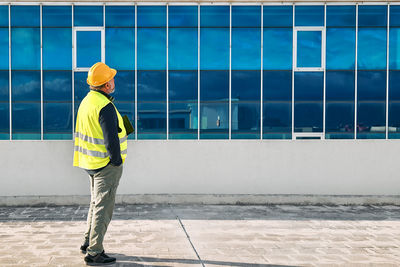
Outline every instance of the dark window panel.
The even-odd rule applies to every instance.
[[[166,7],[164,6],[138,6],[137,8],[137,12],[138,20],[137,18],[138,27],[165,27],[166,25]]]
[[[11,6],[11,26],[14,27],[40,27],[40,8],[39,4],[34,6]]]
[[[197,139],[198,119],[198,102],[171,103],[170,101],[169,106],[169,127],[170,133],[192,133],[188,136],[192,138],[194,133]],[[175,139],[179,139],[179,136],[175,136]]]
[[[138,62],[137,60],[138,70],[166,70],[166,29],[164,28],[149,29],[145,28],[139,29],[137,31],[138,44],[137,47]]]
[[[31,134],[35,134],[35,136],[39,135],[39,140],[40,138],[41,124],[41,105],[38,101],[38,103],[12,103],[12,133],[15,134],[22,133]],[[26,136],[28,139],[30,137]]]
[[[225,70],[229,69],[229,46],[230,34],[229,29],[219,28],[202,28],[200,34],[200,68],[203,70]]]
[[[400,72],[394,71],[389,71],[389,101],[394,101],[392,100],[400,101]]]
[[[201,101],[218,101],[227,100],[229,97],[229,71],[201,71],[200,76],[200,97]]]
[[[389,68],[393,70],[400,70],[400,45],[399,47],[400,39],[400,28],[390,28],[389,45]]]
[[[118,70],[135,70],[135,32],[134,28],[106,28],[105,35],[106,49],[106,53],[105,58],[108,65]]]
[[[231,76],[232,74],[231,80],[232,78],[231,93],[232,101],[237,100],[257,101],[260,102],[261,92],[261,75],[260,71],[232,71]]]
[[[44,6],[43,5],[42,10],[43,15],[42,22],[43,27],[72,27],[72,7],[70,6]]]
[[[387,5],[371,6],[373,5],[362,5],[358,6],[358,26],[361,27],[365,26],[369,27],[370,26],[386,26],[387,24]]]
[[[40,70],[40,28],[13,28],[11,34],[11,43],[12,45],[11,51],[12,60],[11,58],[12,66],[12,70]]]
[[[9,68],[9,32],[8,28],[0,28],[0,70],[8,70]]]
[[[116,100],[115,102],[114,100],[114,104],[118,110],[121,115],[122,116],[126,115],[129,119],[132,125],[136,132],[135,117],[135,104],[132,100],[132,102],[125,102],[127,101],[121,102]],[[128,136],[128,139],[135,139],[135,133],[133,133]]]
[[[0,6],[0,27],[7,27],[7,29],[9,25],[8,12],[8,6],[6,5],[2,6]]]
[[[376,69],[386,69],[386,59],[387,37],[387,33],[385,28],[358,28],[358,59],[357,61],[359,70]]]
[[[250,28],[233,28],[232,31],[232,70],[259,70],[261,67],[261,34],[260,29]]]
[[[393,26],[400,26],[400,6],[398,5],[391,5],[390,8],[390,24],[388,24],[392,27]]]
[[[260,121],[261,117],[260,112],[260,102],[256,103],[246,103],[239,101],[232,101],[232,139],[243,139],[250,138],[248,139],[260,138]]]
[[[331,26],[335,27],[340,26],[346,26],[355,27],[356,23],[356,6],[332,6],[328,5],[326,9],[327,9],[326,14],[327,12],[327,20],[326,22],[328,27]]]
[[[44,114],[43,112],[44,120],[43,125],[44,129],[44,133],[66,133],[68,134],[72,132],[72,103],[44,103]]]
[[[352,71],[326,71],[326,101],[354,101],[355,95],[355,73]]]
[[[89,86],[86,81],[87,79],[87,72],[75,72],[74,75],[74,95],[75,103],[78,103],[83,100],[84,97],[86,96],[90,89],[89,90]]]
[[[72,75],[71,71],[43,71],[43,101],[53,101],[72,102]]]
[[[264,101],[291,101],[292,97],[292,71],[263,71],[263,95]]]
[[[138,80],[137,87],[138,85],[137,93],[138,97],[138,101],[166,101],[166,71],[138,71],[137,74]]]
[[[113,94],[112,95],[115,99],[115,101],[132,101],[132,103],[135,99],[135,72],[133,71],[118,71],[115,77],[114,76],[115,86],[115,90]]]
[[[293,23],[293,10],[292,6],[264,6],[263,9],[263,26],[266,27],[292,27]]]
[[[7,71],[0,71],[0,102],[8,102],[9,100],[9,72]]]
[[[295,6],[295,25],[298,26],[324,26],[324,6]]]
[[[105,9],[105,21],[106,27],[134,27],[135,25],[135,7],[133,6],[106,6]]]
[[[288,70],[292,69],[292,59],[293,33],[291,28],[265,28],[263,34],[263,70]]]
[[[358,102],[357,113],[357,138],[366,138],[362,136],[359,137],[359,134],[366,133],[372,134],[377,133],[384,133],[385,137],[386,111],[386,107],[384,102],[366,103]],[[373,135],[369,138],[376,138],[378,137]]]
[[[388,123],[388,128],[389,134],[392,134],[392,139],[393,137],[398,138],[400,138],[400,103],[396,102],[397,103],[389,103]]]
[[[166,103],[138,103],[138,117],[137,121],[138,125],[137,127],[138,139],[166,139]]]
[[[268,103],[263,103],[263,133],[291,133],[292,129],[292,103],[287,103],[272,102]]]
[[[41,84],[40,71],[12,71],[12,102],[19,101],[40,101],[41,97]]]
[[[326,133],[325,135],[325,139],[354,139],[354,133]]]
[[[75,5],[74,8],[74,26],[103,26],[103,6],[79,6]]]
[[[354,133],[354,111],[355,109],[354,102],[346,103],[333,103],[327,102],[326,107],[326,119],[325,130],[327,133],[332,132],[350,133]]]
[[[323,95],[323,72],[296,72],[294,76],[294,84],[295,86],[294,91],[294,95],[295,101],[322,101]]]
[[[169,19],[168,24],[169,22],[169,27],[196,27],[197,29],[198,21],[198,7],[196,6],[169,6]]]
[[[9,103],[0,102],[0,140],[3,139],[9,139],[9,110],[10,108]]]
[[[72,29],[68,28],[43,28],[43,69],[48,70],[72,70]]]
[[[232,6],[232,27],[260,27],[261,25],[261,7],[259,6]]]
[[[170,28],[169,31],[169,51],[168,49],[169,56],[168,61],[170,70],[196,70],[198,66],[198,32],[197,28]]]
[[[379,100],[384,101],[386,98],[386,71],[358,71],[358,80],[357,85],[358,101],[375,101]]]
[[[77,63],[76,62],[77,67],[85,68],[90,68],[94,64],[101,61],[101,31],[78,31],[76,35],[77,41],[77,49],[76,53]]]
[[[355,28],[328,28],[326,34],[326,68],[334,70],[349,70],[355,68],[355,38],[356,40]]]
[[[321,44],[322,32],[320,31],[297,31],[297,67],[321,67],[322,62],[321,61],[321,56],[322,42]]]
[[[200,112],[201,116],[200,121],[200,139],[227,139],[229,136],[229,104],[227,101],[216,103],[200,102]]]
[[[200,9],[200,26],[203,27],[229,27],[230,25],[230,7],[228,6],[201,6]]]
[[[294,112],[294,132],[322,132],[322,128],[323,112],[322,102],[320,103],[295,103]]]
[[[193,101],[197,102],[198,94],[198,75],[197,71],[169,71],[169,101]]]

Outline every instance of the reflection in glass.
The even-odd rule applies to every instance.
[[[260,27],[261,25],[261,13],[260,6],[232,6],[232,27]]]
[[[135,7],[133,6],[106,6],[105,9],[105,19],[106,27],[134,27],[135,25]]]
[[[263,134],[270,133],[291,133],[292,129],[292,106],[291,102],[267,102],[269,103],[264,103],[263,108]]]
[[[248,102],[232,100],[232,108],[231,106],[232,112],[232,139],[255,139],[260,138],[260,121],[261,117],[260,112],[260,102]]]
[[[200,26],[203,27],[230,27],[230,7],[228,6],[200,6]]]
[[[251,101],[256,101],[260,102],[260,97],[261,93],[260,86],[260,81],[261,77],[260,71],[232,71],[231,74],[232,75],[231,80],[232,85],[231,86],[231,93],[232,101],[244,101],[242,100]]]
[[[76,104],[83,100],[84,97],[86,96],[90,89],[89,90],[89,86],[86,82],[87,76],[87,72],[74,72],[74,98],[75,104]]]
[[[169,45],[169,51],[168,49],[169,56],[168,61],[170,70],[193,70],[197,69],[198,64],[197,60],[198,60],[198,28],[170,28],[169,31],[169,35],[168,39]]]
[[[295,6],[295,26],[324,26],[324,6]]]
[[[35,139],[40,139],[41,123],[41,106],[40,101],[36,103],[12,103],[12,127],[13,139],[29,139],[32,137],[26,136],[14,136],[14,134],[25,133],[30,134],[34,134],[33,137]]]
[[[105,34],[106,48],[106,54],[105,56],[106,60],[106,64],[118,70],[134,70],[135,66],[135,32],[134,28],[106,28]]]
[[[260,29],[250,28],[232,28],[232,70],[255,70],[260,69],[261,63],[261,50],[260,52],[261,44],[261,34]]]
[[[197,29],[198,19],[198,13],[197,15],[198,10],[197,6],[169,6],[168,12],[169,14],[169,18],[168,23],[169,27],[196,27]]]
[[[55,101],[72,102],[72,76],[71,71],[43,71],[43,101]]]
[[[8,102],[4,103],[5,102],[0,102],[0,119],[1,117],[0,124],[0,140],[5,140],[9,139],[9,104]]]
[[[169,102],[169,137],[173,139],[197,139],[198,117],[198,106],[197,102],[184,102],[180,103],[174,102]]]
[[[229,104],[227,100],[223,102],[216,102],[212,103],[206,102],[200,102],[200,111],[201,115],[200,124],[200,139],[227,139],[229,136],[228,130],[229,128]]]
[[[392,27],[396,26],[400,26],[400,6],[398,5],[391,5],[390,8],[390,21],[389,25]]]
[[[387,6],[385,5],[374,6],[372,5],[359,5],[358,8],[358,25],[359,27],[368,26],[386,26],[387,24]]]
[[[138,125],[138,139],[166,139],[166,103],[153,103],[149,102],[147,103],[138,103],[138,117],[137,121]]]
[[[41,96],[41,84],[40,71],[12,71],[12,102],[19,101],[36,101],[40,102]]]
[[[9,68],[9,32],[8,28],[0,28],[0,70],[8,70]]]
[[[369,102],[360,102],[359,100],[357,110],[357,138],[385,138],[385,134],[386,128],[385,129],[386,119],[386,111],[385,102],[377,102],[373,103]]]
[[[44,133],[53,133],[64,134],[62,133],[70,134],[72,131],[72,102],[68,103],[44,103],[44,114],[43,112],[44,120]]]
[[[69,28],[43,28],[43,69],[50,70],[71,70],[72,66],[72,49],[71,45],[72,41],[72,30]]]
[[[326,34],[326,68],[334,70],[349,69],[354,69],[355,65],[355,28],[328,28]]]
[[[76,35],[77,41],[77,68],[90,68],[93,64],[97,62],[101,62],[101,31],[77,31]]]
[[[326,71],[326,101],[354,101],[355,95],[355,75],[353,71]]]
[[[40,7],[39,5],[31,6],[23,6],[11,5],[11,27],[40,27]]]
[[[200,101],[215,101],[228,100],[229,96],[229,71],[201,71],[200,76]]]
[[[70,6],[44,6],[43,5],[42,10],[43,15],[42,22],[43,27],[72,27],[72,7]]]
[[[389,68],[393,70],[400,70],[400,28],[390,28],[389,45]]]
[[[138,20],[137,18],[138,27],[165,27],[166,25],[166,7],[164,6],[138,6],[137,8],[137,12]]]
[[[358,71],[357,90],[358,96],[358,100],[363,101],[371,101],[382,100],[382,101],[386,99],[386,71]]]
[[[323,95],[323,72],[296,72],[294,76],[294,86],[295,84],[294,93],[295,101],[322,101]]]
[[[293,33],[291,28],[264,28],[263,37],[263,70],[290,70],[292,67],[292,55]]]
[[[335,103],[327,102],[326,107],[326,120],[325,131],[328,133],[343,133],[345,134],[354,133],[354,108],[355,110],[354,102],[344,103],[343,102]]]
[[[137,84],[138,88],[137,91],[138,101],[162,101],[166,102],[166,71],[138,71],[137,74],[138,80]]]
[[[267,100],[272,101],[291,101],[292,97],[292,71],[263,71],[263,96],[265,102]]]
[[[400,101],[400,72],[394,71],[389,71],[389,101],[395,101],[393,100]]]
[[[389,106],[388,121],[388,126],[389,138],[394,139],[399,139],[400,137],[400,102],[390,102]]]
[[[323,112],[322,102],[318,103],[314,103],[310,102],[311,103],[295,103],[294,112],[294,132],[322,132],[322,128]]]
[[[327,13],[327,26],[329,27],[346,26],[355,27],[356,23],[356,7],[355,5],[343,6],[332,6],[328,5],[326,13]]]
[[[40,70],[40,28],[11,28],[11,45],[12,43],[11,51],[11,55],[12,69],[19,70]]]
[[[133,71],[118,71],[114,79],[115,83],[115,90],[113,94],[112,95],[115,99],[115,101],[126,101],[133,102],[135,97],[135,72]]]
[[[136,132],[135,117],[135,105],[134,101],[120,101],[116,100],[115,99],[114,104],[118,110],[121,115],[122,116],[127,115]],[[135,133],[133,133],[128,136],[128,139],[135,139]],[[112,95],[115,96],[115,94]]]
[[[9,72],[7,71],[0,71],[0,102],[8,102],[9,100]]]
[[[169,101],[188,101],[197,102],[198,92],[198,75],[197,71],[169,71]]]
[[[357,58],[358,69],[365,69],[363,70],[372,69],[386,69],[386,59],[387,33],[385,28],[359,28],[358,31],[358,60]]]
[[[297,67],[321,67],[321,39],[322,31],[297,31]]]
[[[4,6],[0,6],[0,27],[7,27],[7,29],[9,25],[8,12],[8,5],[2,5]]]
[[[74,26],[103,26],[103,6],[79,6],[75,5],[74,8]]]
[[[137,62],[139,70],[166,70],[166,28],[137,28],[137,36],[138,40],[137,49],[138,60]]]
[[[292,27],[293,23],[293,11],[292,6],[264,6],[263,9],[263,26],[266,27]]]
[[[205,70],[225,70],[229,69],[229,43],[230,37],[229,29],[223,28],[200,28],[200,69]]]

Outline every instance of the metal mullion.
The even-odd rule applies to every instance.
[[[44,125],[43,120],[44,116],[43,115],[43,40],[42,13],[42,6],[40,3],[40,63],[41,67],[40,71],[41,75],[41,140],[43,140],[44,130],[43,123]]]
[[[261,83],[260,90],[260,133],[260,139],[263,140],[263,3],[261,3],[261,57],[260,55],[261,60],[260,77],[260,85]]]
[[[295,140],[294,131],[294,72],[296,64],[297,51],[297,33],[295,29],[295,5],[293,2],[292,13],[292,31],[293,36],[292,43],[292,50],[293,48],[292,55],[292,101],[292,126],[292,140]]]
[[[322,52],[321,64],[323,68],[323,124],[322,135],[321,139],[325,140],[326,122],[326,14],[326,3],[324,6],[324,22],[323,31],[321,32],[322,42],[322,49],[321,54]]]
[[[135,128],[136,126],[135,135],[135,140],[137,140],[137,128],[138,130],[137,123],[137,114],[138,116],[137,105],[138,101],[137,100],[137,4],[135,4],[135,89],[134,87],[135,93]]]
[[[198,118],[197,122],[198,134],[197,139],[200,140],[200,121],[201,117],[200,110],[200,24],[201,20],[200,13],[200,4],[198,4],[198,13],[197,11],[198,17],[198,95],[197,99],[198,107],[197,105],[198,113]]]
[[[231,2],[229,6],[230,8],[230,28],[229,26],[230,32],[229,51],[229,110],[228,127],[229,131],[228,132],[228,139],[231,140],[232,128],[232,109],[231,104],[232,106],[231,97],[231,86],[232,80],[231,82],[232,76],[231,78],[232,66],[231,68],[232,62],[232,5]]]
[[[74,91],[74,73],[75,61],[75,40],[74,21],[74,4],[72,4],[71,11],[71,20],[72,40],[72,138],[74,141],[75,123],[74,125],[75,114],[75,110]]]
[[[169,65],[168,67],[169,61],[169,45],[168,47],[169,39],[169,6],[167,2],[166,7],[166,131],[167,131],[166,135],[166,139],[169,140]]]
[[[11,78],[12,80],[11,71],[11,66],[12,68],[11,61],[11,9],[11,5],[8,5],[8,13],[9,31],[9,131],[10,137],[9,135],[9,140],[12,140],[12,85]]]
[[[357,119],[358,121],[357,110],[358,100],[357,96],[358,92],[357,88],[358,84],[358,59],[357,61],[358,55],[358,3],[356,3],[356,27],[355,52],[355,96],[354,103],[355,101],[354,109],[355,107],[354,118],[354,139],[357,139]]]
[[[389,52],[390,54],[389,47],[389,40],[390,36],[389,32],[390,30],[389,26],[390,20],[390,5],[388,2],[387,9],[387,66],[386,75],[387,73],[386,80],[386,135],[385,135],[387,140],[388,138],[388,131],[389,125],[388,121],[389,103]]]

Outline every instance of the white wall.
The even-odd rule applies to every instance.
[[[128,156],[118,192],[120,194],[295,194],[340,195],[400,195],[400,167],[399,163],[400,141],[394,140],[304,140],[242,141],[176,140],[162,141],[128,141]],[[65,195],[88,195],[89,189],[88,177],[83,170],[72,167],[73,145],[72,141],[0,141],[0,196],[42,196]]]

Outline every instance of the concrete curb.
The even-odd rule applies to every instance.
[[[400,195],[279,195],[235,194],[139,194],[137,195],[117,195],[116,200],[116,204],[190,204],[227,205],[268,205],[279,204],[302,205],[400,205]],[[88,205],[90,198],[89,196],[0,196],[0,206],[39,206],[54,205],[58,206],[63,205]]]

